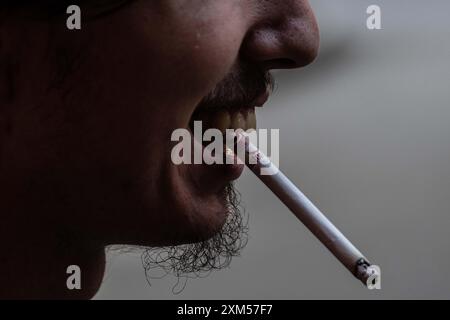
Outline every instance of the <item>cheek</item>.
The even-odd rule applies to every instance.
[[[135,44],[145,56],[137,59],[146,61],[150,70],[159,80],[160,91],[176,92],[180,99],[193,98],[199,100],[211,90],[229,71],[235,62],[246,31],[246,22],[243,16],[243,9],[230,1],[218,1],[206,6],[199,14],[193,3],[191,10],[175,10],[165,14],[157,13],[149,9],[137,10],[130,29],[135,39]]]
[[[170,140],[170,135],[174,129],[187,126],[190,116],[198,103],[229,71],[234,64],[246,29],[244,20],[241,15],[225,7],[223,11],[215,9],[216,14],[209,14],[208,18],[196,19],[187,16],[171,18],[142,10],[125,11],[114,18],[97,22],[89,29],[93,30],[90,38],[95,40],[90,48],[89,63],[85,66],[84,71],[88,70],[89,78],[80,80],[80,96],[85,97],[87,107],[95,105],[95,109],[89,109],[91,121],[87,125],[99,140],[98,145],[102,145],[102,141],[114,141],[115,147],[101,151],[106,156],[126,163],[135,159],[142,159],[144,168],[148,150],[145,146],[159,146],[165,153]],[[91,96],[85,88],[90,86],[95,89]],[[170,152],[161,156],[170,156]]]
[[[231,19],[227,21],[216,20],[200,26],[195,37],[191,39],[194,49],[186,52],[185,57],[189,60],[189,64],[198,80],[202,82],[207,89],[206,93],[210,91],[214,85],[225,77],[235,63],[238,56],[241,43],[245,34],[245,29],[240,19],[235,18],[235,20]]]

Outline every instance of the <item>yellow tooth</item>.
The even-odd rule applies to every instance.
[[[250,110],[248,113],[246,121],[247,122],[247,126],[246,130],[251,129],[256,129],[256,115],[254,111],[254,110]]]
[[[244,116],[239,112],[235,112],[237,113],[233,113],[231,121],[231,127],[236,130],[240,128],[241,129],[246,130],[246,122]]]
[[[212,116],[211,127],[214,128],[218,129],[222,132],[225,132],[226,129],[230,127],[231,123],[231,118],[229,112],[225,111],[218,111],[218,112]]]

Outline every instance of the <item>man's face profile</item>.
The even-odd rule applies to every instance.
[[[7,253],[1,258],[3,287],[0,291],[0,297],[91,298],[99,288],[103,275],[105,246],[116,244],[170,248],[149,263],[159,263],[178,274],[218,268],[226,264],[242,245],[245,228],[238,210],[231,182],[239,177],[243,165],[175,165],[171,160],[171,133],[178,128],[190,129],[194,120],[202,120],[214,129],[255,127],[255,107],[264,104],[273,82],[269,73],[272,69],[303,67],[314,59],[318,49],[318,28],[307,0],[227,0],[223,1],[179,0],[82,1],[83,26],[79,31],[66,29],[64,4],[59,11],[49,0],[39,4],[0,5],[0,207],[2,221],[0,232]],[[83,291],[71,292],[66,289],[66,266],[77,263],[83,271]]]

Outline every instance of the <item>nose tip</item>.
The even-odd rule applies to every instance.
[[[287,14],[276,22],[264,23],[257,25],[250,29],[246,36],[241,50],[245,58],[257,64],[266,70],[277,69],[289,69],[302,67],[312,62],[317,57],[319,46],[319,33],[316,21],[311,9],[305,10],[304,7],[300,14],[294,16]]]

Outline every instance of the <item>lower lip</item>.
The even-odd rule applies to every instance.
[[[236,159],[236,157],[233,153],[233,160],[232,164],[208,164],[204,163],[200,164],[188,164],[190,175],[197,189],[201,192],[207,194],[212,194],[221,193],[226,186],[231,182],[237,179],[241,176],[244,169],[244,164],[239,164]],[[201,144],[202,152],[204,151],[205,147]],[[193,137],[193,143],[197,143]]]
[[[227,181],[233,181],[239,178],[242,174],[244,169],[244,165],[242,164],[238,164],[235,155],[233,155],[234,159],[233,164],[228,164],[220,165],[225,168],[223,168],[225,176]]]
[[[194,165],[193,174],[198,186],[202,188],[205,191],[209,191],[214,192],[228,184],[228,183],[237,179],[242,175],[245,165],[237,162],[237,156],[233,153],[227,156],[232,158],[231,164],[210,164]],[[214,121],[214,115],[205,113],[207,114],[200,115],[200,119],[195,121],[201,120],[206,124],[204,128],[219,128],[214,125],[218,120]],[[244,114],[245,122],[250,115],[252,115],[254,119],[254,108],[245,108],[237,112]],[[228,125],[220,129],[222,132],[226,128],[232,128],[232,121]],[[206,147],[202,145],[201,147],[202,155]],[[256,126],[256,123],[253,123],[252,127]],[[191,135],[192,133],[192,128],[190,127]],[[233,118],[231,115],[229,118]]]
[[[224,151],[228,160],[224,160],[225,163],[221,164],[211,164],[213,165],[203,164],[206,171],[208,168],[212,168],[210,174],[219,180],[229,182],[238,179],[241,175],[244,169],[244,164],[238,162],[237,157],[233,152],[227,154],[225,150]],[[202,153],[205,147],[202,145]]]

